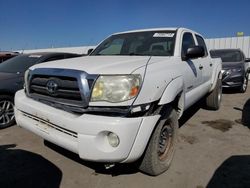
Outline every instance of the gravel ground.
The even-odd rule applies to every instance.
[[[250,187],[250,128],[241,124],[242,111],[250,108],[243,108],[245,104],[250,104],[250,85],[248,91],[244,94],[231,91],[224,92],[222,106],[219,111],[209,111],[202,109],[200,104],[197,104],[186,112],[184,116],[180,121],[180,125],[177,148],[173,162],[169,170],[160,176],[152,177],[146,175],[138,171],[132,165],[124,165],[116,166],[109,170],[105,170],[101,164],[87,162],[79,159],[77,155],[50,144],[45,146],[43,140],[37,136],[19,127],[15,126],[0,130],[0,187],[61,187],[65,188],[86,187],[107,188],[128,187],[143,187],[197,188],[202,188],[206,187],[211,188]]]

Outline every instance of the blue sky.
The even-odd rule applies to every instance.
[[[0,50],[34,49],[39,48],[60,47],[90,45],[94,45],[112,33],[126,30],[159,27],[187,27],[199,32],[206,38],[211,38],[235,36],[238,31],[242,31],[246,36],[250,35],[250,0],[240,0],[236,1],[228,0],[188,0],[184,1],[176,0],[171,1],[165,0],[102,0],[98,1],[62,0],[58,1],[52,0],[0,0]]]

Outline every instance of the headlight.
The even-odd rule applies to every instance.
[[[139,92],[139,91],[141,84],[141,76],[139,75],[124,75],[110,76],[106,75],[108,76],[99,76],[99,77],[95,83],[95,84],[92,91],[91,102],[100,101],[116,102],[120,102],[128,100],[134,98]]]
[[[234,68],[230,70],[233,72],[241,72],[242,70],[242,68]]]

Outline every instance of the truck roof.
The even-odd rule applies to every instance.
[[[112,35],[127,33],[141,32],[148,31],[166,31],[164,30],[171,31],[175,31],[179,28],[168,27],[164,28],[166,27],[162,28],[156,28],[144,29],[132,30],[121,32],[115,33]]]
[[[174,31],[178,30],[183,31],[183,30],[192,32],[196,33],[200,35],[200,34],[195,31],[192,30],[187,28],[179,27],[164,27],[160,28],[152,28],[146,29],[130,30],[122,32],[118,32],[111,35],[121,34],[128,33],[142,32],[147,31]]]

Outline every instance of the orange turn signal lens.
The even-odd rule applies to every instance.
[[[131,87],[130,96],[132,97],[137,95],[139,91],[139,87],[137,86],[132,88]]]

